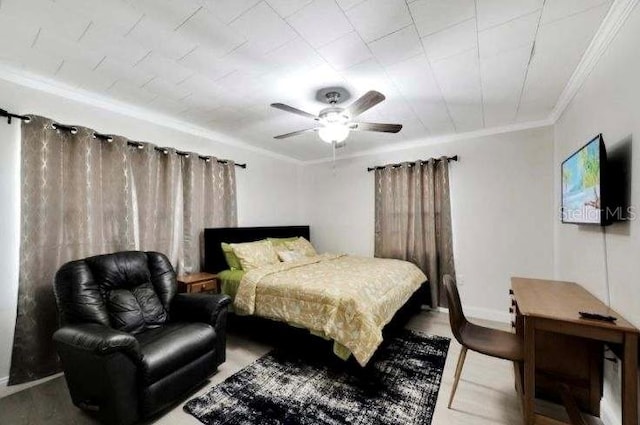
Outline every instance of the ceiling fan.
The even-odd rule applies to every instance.
[[[342,147],[346,145],[346,140],[351,131],[367,131],[393,133],[398,133],[402,128],[402,124],[391,124],[359,122],[353,121],[356,117],[385,100],[385,96],[377,91],[369,91],[346,108],[336,106],[342,96],[336,91],[329,91],[325,96],[330,106],[320,111],[317,116],[293,107],[280,103],[272,103],[272,107],[317,121],[317,126],[273,137],[277,139],[283,139],[309,132],[318,132],[320,139],[337,147]]]

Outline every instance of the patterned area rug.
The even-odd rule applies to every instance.
[[[238,425],[259,424],[263,425],[352,424],[382,424],[427,425],[431,424],[449,344],[449,338],[428,336],[404,329],[380,349],[366,368],[362,369],[350,362],[333,362],[322,356],[279,349],[273,351],[211,389],[209,393],[191,400],[185,404],[184,409],[206,425]]]

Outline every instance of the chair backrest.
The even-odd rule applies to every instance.
[[[466,325],[467,321],[463,311],[457,286],[455,280],[449,275],[444,275],[443,282],[445,288],[448,302],[449,317],[451,329],[458,342],[462,343],[462,338],[461,336],[462,328]]]
[[[161,326],[168,320],[170,303],[177,292],[176,273],[166,256],[160,253],[152,252],[129,251],[92,257],[67,263],[60,268],[55,277],[54,290],[62,324],[85,323],[98,323],[119,330],[135,334],[147,329]]]

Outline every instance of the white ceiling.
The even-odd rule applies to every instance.
[[[347,154],[406,141],[547,118],[610,7],[612,0],[147,0],[0,0],[0,63],[49,77],[59,82],[157,112],[174,115],[178,119],[231,136],[262,148],[303,160],[329,157],[331,148],[312,133],[282,141],[274,140],[272,136],[312,126],[309,120],[268,107],[271,102],[283,102],[316,114],[324,106],[314,99],[316,89],[331,86],[345,86],[353,95],[352,101],[372,88],[385,94],[388,100],[360,116],[363,121],[403,123],[401,134],[353,133],[342,153]]]

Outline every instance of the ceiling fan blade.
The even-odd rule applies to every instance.
[[[308,129],[300,130],[280,135],[273,137],[276,139],[283,139],[295,136],[309,132],[317,131],[319,129],[317,128],[312,128]]]
[[[369,91],[358,99],[345,110],[345,113],[352,119],[356,117],[385,100],[385,96],[377,91]]]
[[[316,120],[320,119],[318,117],[309,113],[282,103],[274,103],[270,105],[270,106],[281,110],[299,115],[308,118]]]
[[[373,123],[364,123],[358,122],[353,124],[352,122],[351,129],[357,131],[372,131],[376,132],[397,133],[404,127],[400,124],[395,124]]]

